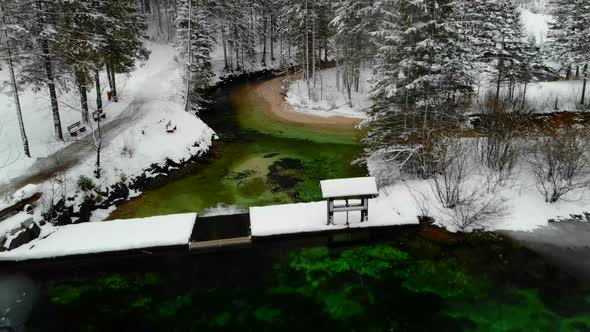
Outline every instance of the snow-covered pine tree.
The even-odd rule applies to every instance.
[[[71,75],[72,81],[79,93],[82,117],[82,121],[86,123],[90,122],[90,113],[89,109],[87,91],[92,82],[97,62],[101,55],[101,52],[104,48],[104,36],[100,36],[96,31],[97,21],[101,19],[102,15],[97,12],[95,6],[96,0],[77,0],[79,1],[64,2],[61,7],[62,19],[54,25],[58,32],[56,36],[56,51],[67,67],[68,71]]]
[[[15,19],[15,23],[10,25],[10,32],[14,37],[15,57],[22,66],[19,77],[20,84],[32,86],[34,90],[48,89],[52,110],[54,132],[57,139],[63,140],[63,134],[57,94],[58,87],[65,87],[65,75],[66,71],[62,59],[56,55],[56,33],[55,24],[61,20],[59,3],[55,1],[39,0],[20,0],[5,2],[6,15]]]
[[[430,177],[431,173],[429,160],[432,147],[438,136],[458,125],[457,118],[461,101],[469,97],[472,91],[472,81],[468,45],[460,16],[460,9],[455,1],[413,0],[395,0],[379,4],[383,19],[378,30],[374,34],[377,40],[378,50],[378,63],[374,88],[371,94],[372,104],[370,109],[369,130],[365,143],[367,144],[369,156],[375,156],[397,165],[400,172],[408,172]]]
[[[585,105],[585,96],[588,71],[588,63],[590,63],[590,3],[586,0],[550,0],[549,5],[550,11],[553,16],[554,20],[550,25],[549,38],[548,44],[552,58],[568,68],[568,74],[565,76],[570,79],[572,66],[583,66],[584,70],[584,85],[580,104]]]
[[[303,78],[308,87],[308,94],[309,98],[315,100],[319,99],[318,77],[321,61],[321,52],[322,46],[324,43],[322,33],[327,34],[328,26],[322,27],[321,24],[325,24],[332,20],[331,15],[326,17],[327,13],[325,7],[330,3],[327,1],[297,0],[293,1],[281,0],[282,12],[283,16],[282,21],[284,22],[283,31],[284,36],[288,39],[289,46],[294,46],[296,52],[296,61],[300,66]],[[320,14],[324,16],[320,19]]]
[[[1,28],[1,32],[0,39],[4,39],[1,47],[0,45],[0,51],[2,54],[2,59],[7,63],[10,74],[10,83],[16,109],[24,152],[27,157],[31,157],[30,149],[23,118],[22,113],[19,92],[18,83],[15,74],[15,66],[14,49],[13,45],[14,37],[10,35],[8,26],[10,17],[6,15],[2,2],[0,2]]]
[[[464,16],[468,35],[472,38],[471,42],[478,61],[484,64],[484,71],[490,74],[496,87],[496,100],[500,97],[502,84],[507,82],[512,86],[517,80],[518,70],[522,65],[526,43],[520,20],[520,13],[514,0],[463,0]]]
[[[211,58],[211,52],[215,42],[214,33],[216,30],[214,16],[214,6],[212,2],[208,0],[178,0],[177,5],[178,10],[176,19],[177,33],[176,42],[179,52],[179,56],[186,65],[185,82],[187,89],[185,99],[187,111],[198,109],[199,105],[203,100],[202,91],[209,86],[210,80],[214,76]]]
[[[378,15],[373,5],[373,1],[367,2],[352,0],[343,0],[335,3],[335,17],[330,24],[335,30],[331,39],[331,43],[335,53],[336,63],[338,68],[337,75],[342,76],[343,87],[349,103],[352,103],[352,89],[358,92],[361,66],[373,57],[375,49],[370,33],[377,29]],[[335,79],[340,80],[340,76]]]
[[[134,69],[136,60],[141,59],[146,59],[149,55],[143,43],[144,35],[146,28],[144,18],[141,14],[135,0],[101,0],[102,15],[109,20],[100,33],[104,38],[104,48],[102,51],[108,74],[114,101],[118,100],[116,81],[116,73],[127,73]]]
[[[256,55],[256,49],[254,7],[253,0],[244,1],[236,0],[218,1],[216,11],[218,19],[221,23],[222,36],[224,43],[226,57],[227,69],[233,71],[245,71],[253,66],[257,62]]]

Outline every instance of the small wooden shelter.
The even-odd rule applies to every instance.
[[[348,212],[357,211],[361,211],[361,222],[368,221],[368,203],[369,199],[378,197],[378,192],[375,177],[363,177],[361,178],[353,178],[325,180],[320,182],[323,198],[327,200],[327,225],[334,224],[334,212],[347,212],[347,224],[348,222]],[[349,202],[352,200],[357,202]]]

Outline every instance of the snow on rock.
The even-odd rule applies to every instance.
[[[9,233],[13,232],[15,230],[20,228],[24,222],[28,221],[33,219],[33,217],[25,212],[21,212],[4,220],[0,221],[0,237],[8,237]]]
[[[197,214],[195,213],[151,217],[147,218],[98,222],[92,222],[55,227],[51,233],[20,247],[10,251],[0,252],[0,260],[13,261],[48,258],[87,254],[169,246],[188,245]]]
[[[112,213],[117,209],[115,205],[114,205],[112,206],[111,206],[106,209],[99,209],[92,211],[90,219],[90,222],[94,222],[106,220],[110,215]]]
[[[287,101],[292,107],[294,111],[325,117],[340,116],[365,119],[367,116],[363,110],[369,106],[368,96],[371,89],[370,80],[372,76],[370,69],[362,69],[359,90],[357,93],[353,89],[351,105],[349,104],[344,90],[338,90],[336,83],[336,69],[332,68],[320,71],[317,81],[317,87],[312,90],[317,94],[318,100],[314,101],[309,98],[308,87],[306,83],[302,80],[297,80],[290,83],[287,88]],[[322,83],[320,88],[320,79]]]

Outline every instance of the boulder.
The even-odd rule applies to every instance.
[[[7,250],[12,250],[30,242],[39,237],[41,231],[40,227],[36,224],[32,223],[29,227],[17,233],[15,237],[11,240],[4,243],[4,248]]]

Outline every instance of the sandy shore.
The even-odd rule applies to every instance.
[[[278,77],[271,80],[265,81],[256,85],[254,91],[258,96],[266,101],[269,105],[268,110],[275,116],[281,120],[300,124],[321,127],[346,128],[351,128],[356,126],[361,123],[362,119],[339,116],[325,117],[312,115],[299,112],[293,111],[291,107],[285,100],[283,93],[282,82],[286,77]]]

